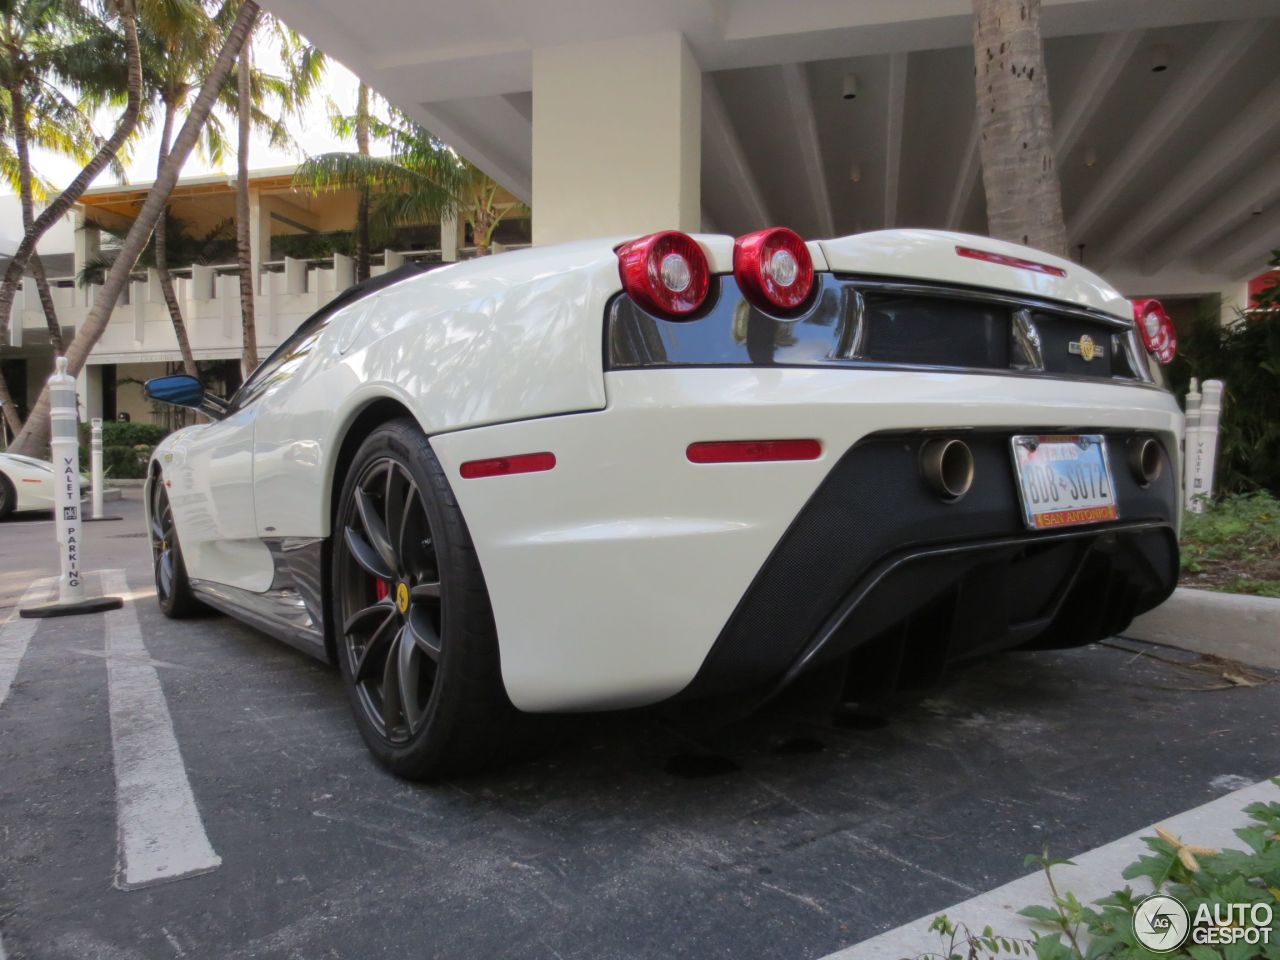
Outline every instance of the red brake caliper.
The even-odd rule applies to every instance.
[[[388,582],[380,579],[375,579],[375,589],[377,600],[381,601],[387,598],[390,593],[390,586]]]

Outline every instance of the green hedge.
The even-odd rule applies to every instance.
[[[108,481],[112,479],[143,479],[146,475],[146,468],[153,447],[145,444],[135,446],[117,445],[104,445],[103,454],[103,463],[105,475]]]
[[[142,444],[154,447],[170,432],[165,428],[154,424],[137,422],[108,421],[103,423],[103,447],[132,447]]]

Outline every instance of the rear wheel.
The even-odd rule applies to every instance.
[[[149,534],[153,555],[153,567],[158,603],[162,612],[169,618],[182,619],[195,615],[204,609],[203,605],[196,599],[189,582],[178,538],[172,509],[163,477],[158,474],[153,478],[150,499],[150,525]]]
[[[467,529],[445,476],[424,434],[412,420],[397,420],[376,429],[357,451],[340,495],[334,524],[331,602],[339,664],[361,733],[375,756],[394,773],[411,779],[431,780],[474,771],[492,762],[504,745],[513,710],[501,685],[496,633],[486,587]]]
[[[11,481],[4,475],[0,473],[0,519],[4,519],[16,509],[16,491]]]

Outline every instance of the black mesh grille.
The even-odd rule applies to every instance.
[[[863,296],[865,333],[861,354],[864,359],[884,362],[996,369],[1007,369],[1010,365],[1010,308],[969,300],[958,300],[910,295],[868,293]]]
[[[1123,346],[1129,329],[1121,320],[1063,304],[1025,300],[998,292],[822,273],[808,307],[797,317],[776,318],[746,303],[732,276],[716,276],[706,306],[694,317],[675,321],[647,313],[624,295],[617,295],[608,308],[606,350],[608,369],[630,369],[663,366],[918,366],[1145,383],[1142,371],[1131,368]]]

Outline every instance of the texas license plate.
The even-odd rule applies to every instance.
[[[1103,435],[1022,435],[1012,437],[1012,447],[1025,523],[1031,529],[1047,529],[1115,520],[1119,517],[1106,448]]]

